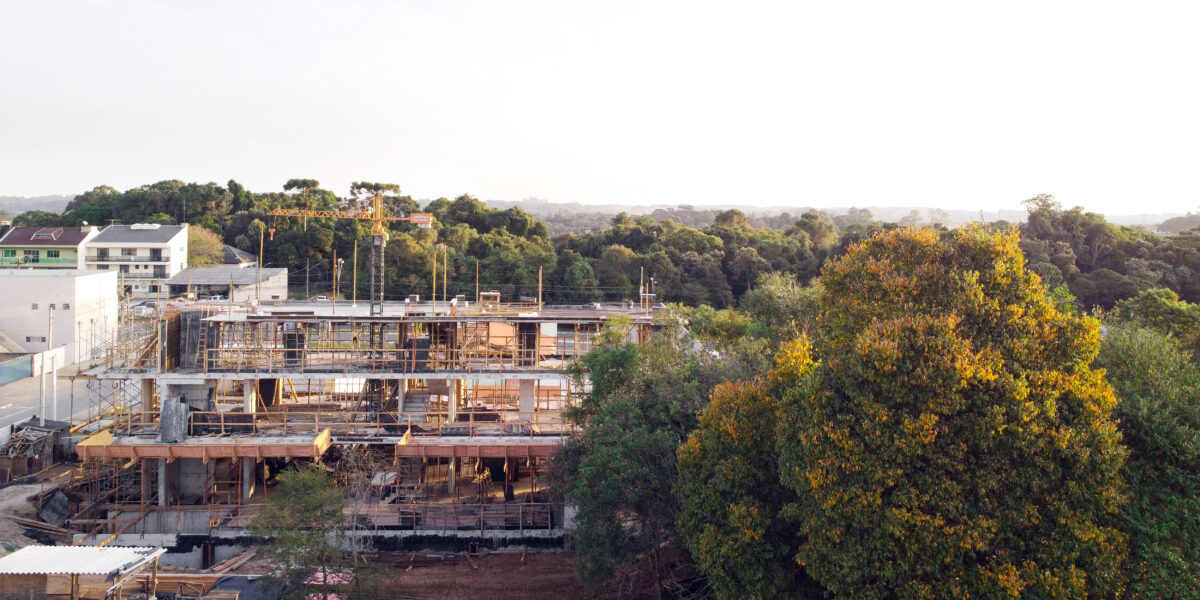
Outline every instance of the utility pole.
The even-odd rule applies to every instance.
[[[258,306],[261,306],[261,294],[262,272],[263,248],[263,243],[265,231],[265,223],[260,228],[260,246],[257,267],[256,300]]]
[[[306,258],[306,271],[305,269],[306,277],[306,289],[305,301],[311,299],[310,290],[310,271],[311,269],[310,258]]]
[[[357,239],[354,239],[354,246],[352,264],[352,308],[356,308],[357,304]]]
[[[43,355],[41,363],[40,393],[41,405],[41,409],[39,417],[39,426],[45,426],[47,408],[46,395],[46,389],[47,361],[51,360],[52,348],[52,336],[54,304],[48,304],[48,327],[46,340],[46,351]]]

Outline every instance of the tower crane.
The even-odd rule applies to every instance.
[[[394,221],[410,222],[422,228],[432,227],[433,217],[431,213],[412,213],[401,216],[387,216],[383,210],[383,196],[376,194],[371,199],[370,208],[356,211],[307,210],[301,209],[284,209],[278,206],[266,214],[275,217],[292,217],[350,219],[371,221],[371,230],[372,250],[371,254],[370,313],[373,316],[381,315],[384,296],[384,251],[388,237],[386,223]],[[274,227],[269,230],[273,237]]]

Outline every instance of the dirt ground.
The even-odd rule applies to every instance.
[[[35,496],[45,489],[49,489],[64,481],[76,468],[70,465],[57,465],[37,475],[39,480],[28,484],[9,485],[0,489],[0,557],[15,550],[37,542],[22,535],[27,528],[3,517],[9,514],[30,518],[35,518],[36,507],[30,502],[30,497]]]
[[[394,555],[387,562],[393,574],[390,598],[420,600],[484,600],[525,600],[567,598],[581,600],[587,597],[586,589],[576,575],[576,555],[566,552],[545,552],[541,553],[492,553],[475,557],[455,556],[440,561],[419,556],[413,564],[405,566],[406,557]]]

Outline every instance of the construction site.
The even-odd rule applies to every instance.
[[[476,298],[379,304],[379,308],[286,303],[271,307],[167,303],[158,317],[125,327],[85,372],[93,400],[87,424],[75,428],[80,469],[63,491],[73,500],[62,523],[79,545],[164,546],[163,563],[202,568],[240,552],[247,546],[247,527],[283,469],[307,462],[321,462],[347,490],[350,534],[364,549],[383,551],[439,549],[453,551],[481,548],[562,548],[572,516],[569,508],[551,501],[544,482],[547,463],[572,432],[563,413],[586,387],[563,370],[570,361],[591,351],[602,327],[619,315],[631,341],[644,340],[654,330],[650,308],[621,305],[552,306],[505,302],[492,292]]]

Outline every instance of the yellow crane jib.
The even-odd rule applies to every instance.
[[[371,222],[372,245],[376,251],[372,253],[371,284],[371,315],[381,315],[383,301],[384,249],[388,236],[385,223],[397,221],[412,223],[422,228],[432,228],[433,217],[431,213],[411,213],[407,215],[395,216],[386,215],[383,208],[383,196],[376,195],[371,200],[371,208],[361,210],[316,210],[275,208],[266,214],[270,216],[280,217],[325,218],[365,220]],[[270,231],[273,240],[274,227]]]

